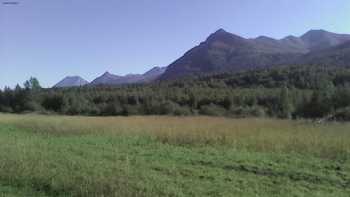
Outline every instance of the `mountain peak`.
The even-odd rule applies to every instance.
[[[311,30],[310,30],[301,36],[302,40],[303,38],[305,39],[310,37],[314,37],[317,36],[317,37],[330,33],[328,34],[333,34],[329,32],[322,29],[317,29],[319,30],[313,29]]]
[[[323,29],[312,29],[307,32],[306,31],[306,35],[308,33],[324,33],[329,32]]]
[[[270,37],[264,36],[259,36],[254,40],[267,41],[277,41],[275,39]]]
[[[66,77],[58,83],[55,85],[54,86],[55,88],[72,87],[77,87],[87,85],[89,83],[88,81],[84,79],[79,76],[68,76]]]
[[[232,42],[241,41],[245,39],[239,36],[226,31],[224,29],[220,29],[210,35],[207,39],[206,41],[210,43],[212,42],[219,41],[217,40],[224,42]]]
[[[214,34],[223,33],[227,33],[227,31],[226,31],[222,28],[218,29],[218,30],[214,32]]]
[[[228,32],[221,28],[222,29],[219,29],[210,35],[209,38],[212,37],[217,37],[232,36],[237,36],[233,34],[229,32]]]
[[[119,76],[117,75],[112,74],[107,71],[102,75],[93,80],[93,81],[89,84],[93,86],[104,85],[110,86],[117,85],[128,84],[143,83],[150,82],[154,80],[162,74],[163,74],[166,68],[167,67],[155,67],[143,74],[128,74]]]
[[[111,72],[110,74],[107,70],[102,76],[112,75],[111,74]]]
[[[259,68],[265,68],[283,65],[293,65],[301,59],[306,54],[314,51],[318,52],[319,50],[328,48],[345,42],[350,39],[350,35],[332,33],[321,29],[317,30],[311,30],[301,37],[289,36],[282,39],[276,39],[265,36],[260,36],[256,38],[249,39],[233,34],[222,29],[220,29],[213,33],[203,42],[188,51],[181,57],[169,65],[167,69],[160,79],[163,80],[180,78],[186,76],[206,74],[222,72],[234,72],[243,70],[247,70]]]
[[[300,37],[309,49],[314,51],[317,50],[321,50],[326,48],[335,46],[350,40],[350,35],[333,33],[320,29],[318,30],[311,30],[306,33]]]

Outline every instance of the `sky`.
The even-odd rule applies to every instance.
[[[41,83],[43,87],[50,87],[66,76],[78,75],[90,81],[107,71],[115,74],[142,73],[156,66],[167,66],[181,56],[188,50],[203,41],[212,33],[221,28],[238,35],[248,38],[252,38],[262,35],[278,38],[282,38],[289,35],[299,36],[311,29],[322,29],[339,33],[350,33],[350,0],[217,0],[97,0],[93,1],[81,0],[0,0],[0,88],[7,86],[13,87],[17,84],[21,84],[31,76],[37,77]],[[3,2],[19,2],[16,4],[9,4]]]

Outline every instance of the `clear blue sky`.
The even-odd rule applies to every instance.
[[[79,75],[88,80],[93,79],[107,70],[116,74],[141,73],[155,66],[166,66],[179,57],[185,52],[202,41],[211,33],[220,28],[245,37],[255,37],[259,35],[264,35],[279,38],[292,34],[298,36],[310,29],[324,29],[330,31],[342,33],[350,33],[350,0],[195,0],[39,0],[5,0],[9,1],[18,1],[19,5],[0,5],[0,87],[7,85],[12,86],[25,80],[31,76],[37,77],[44,87],[51,86],[67,75]]]

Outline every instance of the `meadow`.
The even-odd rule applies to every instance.
[[[301,120],[286,120],[257,118],[237,119],[214,117],[133,116],[129,117],[98,117],[23,115],[0,114],[0,192],[1,196],[200,196],[328,196],[348,197],[350,192],[350,123],[333,123],[317,124],[311,121]]]

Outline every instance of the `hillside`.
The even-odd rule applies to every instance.
[[[291,36],[278,40],[264,36],[253,39],[247,39],[230,33],[221,29],[208,37],[207,40],[187,52],[173,63],[169,65],[167,70],[160,78],[164,80],[177,78],[190,75],[197,75],[213,73],[228,72],[226,71],[234,72],[259,68],[264,68],[285,65],[290,65],[306,63],[315,64],[319,63],[308,56],[323,56],[323,50],[338,50],[337,46],[345,43],[350,40],[350,35],[333,33],[322,30],[312,30],[299,37]],[[337,65],[338,59],[330,59],[327,65]],[[347,64],[347,59],[343,58],[343,64]]]
[[[311,51],[316,51],[336,46],[345,42],[350,41],[350,35],[344,34],[338,34],[330,32],[323,30],[311,30],[306,33],[300,37],[303,42],[307,48]]]
[[[178,80],[158,81],[154,83],[144,83],[111,87],[103,86],[86,86],[82,88],[56,89],[46,89],[31,91],[18,87],[13,90],[7,89],[0,93],[0,112],[38,112],[74,115],[104,116],[119,115],[202,115],[238,117],[252,117],[307,118],[319,118],[331,116],[339,120],[350,120],[350,93],[349,89],[350,83],[350,68],[343,67],[304,65],[306,66],[292,66],[227,73],[187,78]]]
[[[349,67],[350,65],[350,41],[330,48],[328,48],[314,52],[312,52],[308,54],[303,56],[300,60],[299,64],[311,65],[328,65],[345,67]]]

